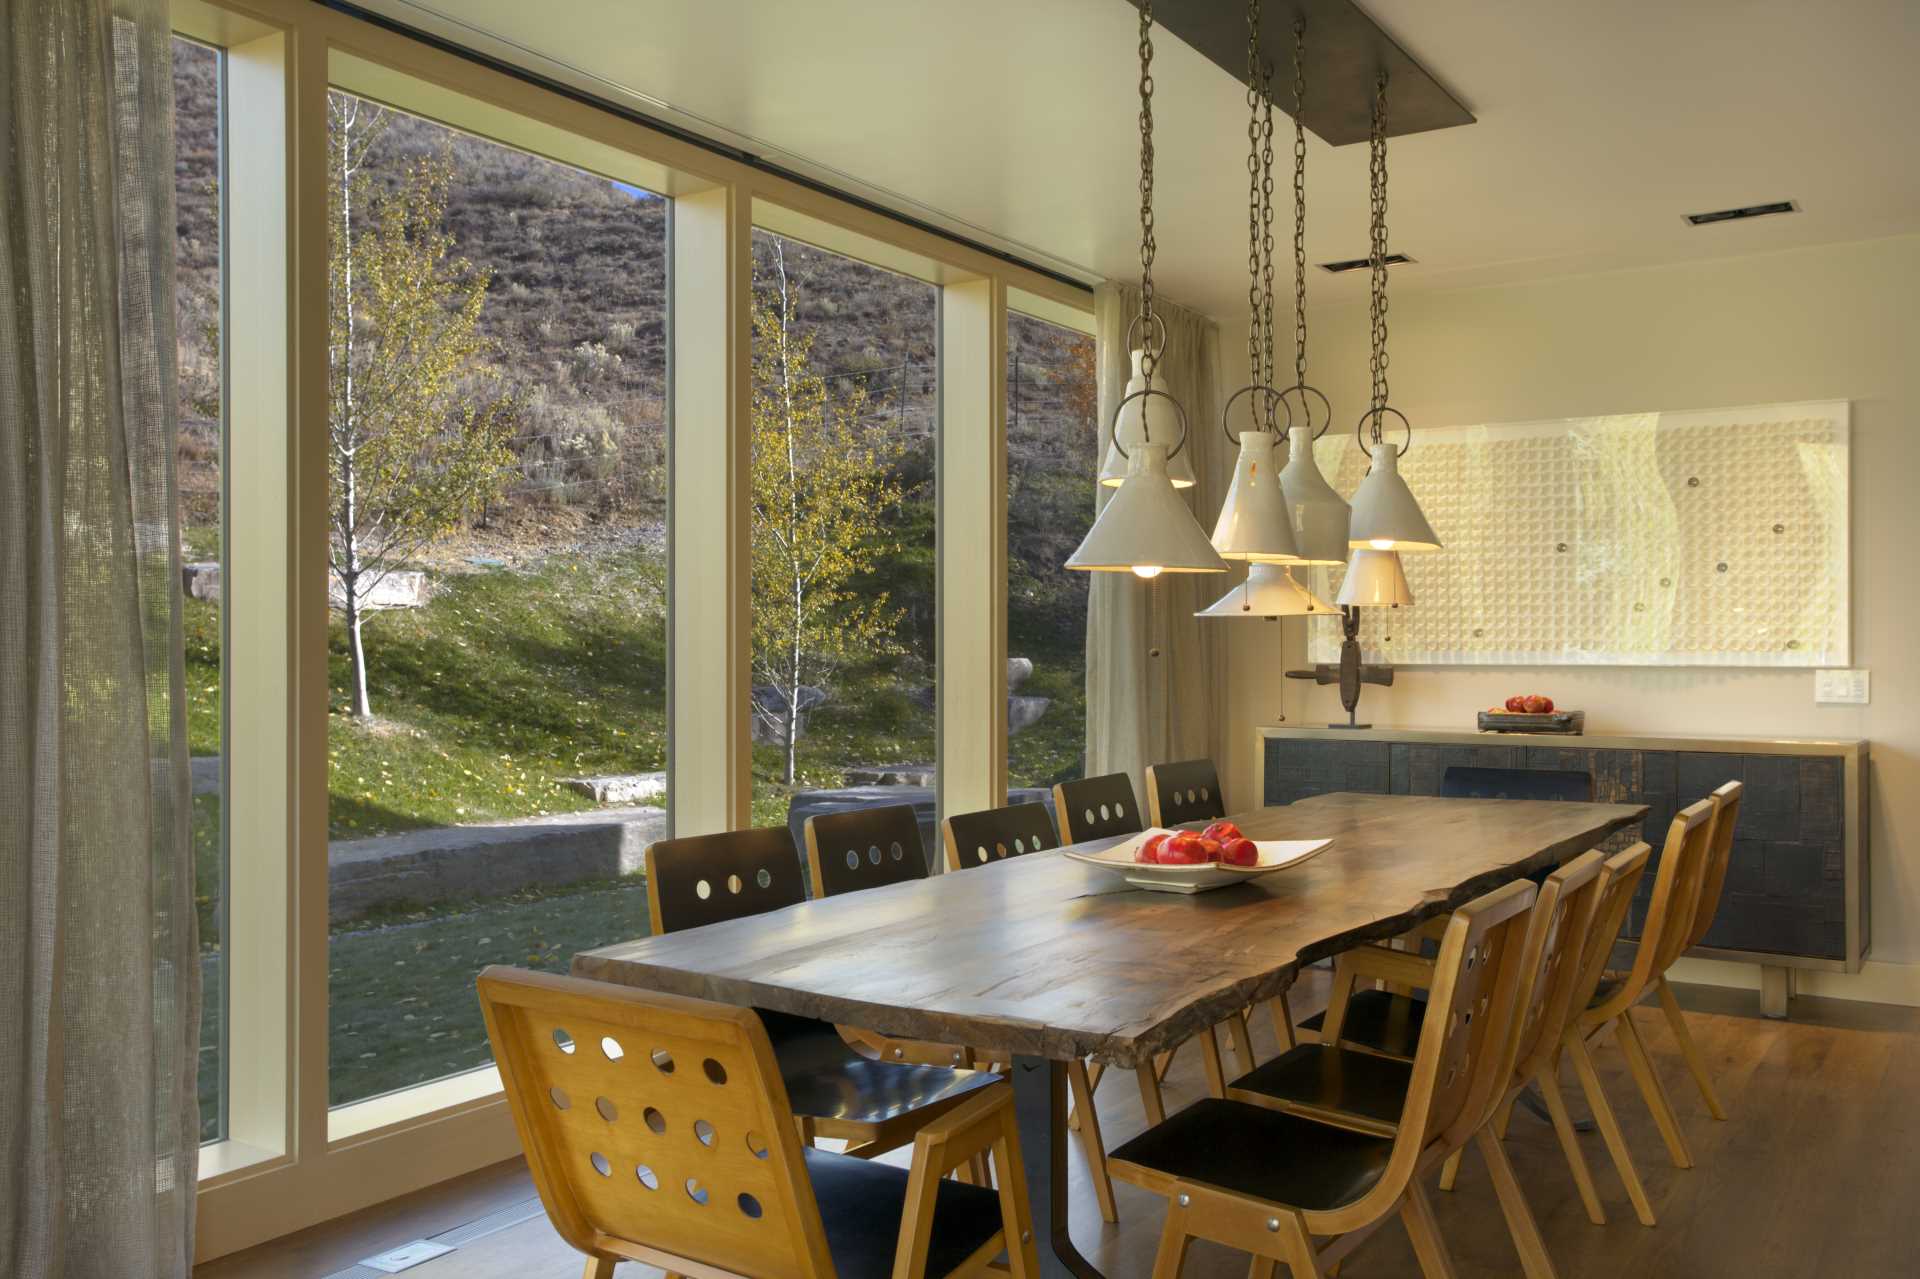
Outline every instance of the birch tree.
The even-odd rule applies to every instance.
[[[478,330],[490,275],[457,255],[444,218],[453,162],[448,151],[411,161],[394,190],[381,192],[368,169],[369,155],[390,122],[388,112],[345,94],[329,96],[329,459],[332,574],[338,583],[347,636],[353,716],[371,716],[363,629],[368,599],[383,580],[457,525],[464,514],[500,493],[511,465],[512,406],[494,361],[494,344]]]
[[[753,312],[753,383],[750,484],[753,509],[752,562],[752,652],[756,683],[774,689],[785,782],[794,785],[802,689],[829,686],[835,670],[847,661],[900,651],[894,634],[899,615],[884,592],[860,593],[855,581],[875,559],[899,549],[887,536],[886,519],[904,498],[892,468],[903,447],[861,423],[868,401],[863,385],[835,397],[810,362],[812,339],[796,322],[797,298],[781,240],[772,239],[771,272],[756,288]]]

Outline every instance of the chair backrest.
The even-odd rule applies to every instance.
[[[1194,821],[1209,821],[1226,816],[1226,811],[1215,765],[1209,758],[1148,765],[1145,776],[1148,799],[1149,825],[1171,826]]]
[[[1145,828],[1129,777],[1122,772],[1055,784],[1053,791],[1061,839],[1065,843],[1074,843],[1116,835],[1134,834]]]
[[[1606,971],[1615,945],[1625,924],[1633,898],[1651,857],[1651,847],[1643,841],[1608,857],[1602,868],[1595,911],[1580,957],[1568,1007],[1568,1018],[1575,1017],[1586,1009]]]
[[[556,1229],[576,1250],[645,1261],[672,1271],[694,1270],[682,1261],[737,1274],[786,1274],[827,1279],[835,1274],[785,1089],[764,1029],[752,1010],[497,965],[479,975],[478,991],[504,1087],[536,1187]]]
[[[1443,775],[1440,792],[1443,797],[1518,799],[1590,802],[1594,796],[1591,772],[1572,770],[1544,770],[1456,765],[1448,767]]]
[[[914,807],[910,804],[870,807],[807,817],[803,830],[815,896],[823,897],[927,877],[929,871]]]
[[[1744,787],[1740,781],[1729,781],[1712,792],[1714,811],[1707,866],[1702,879],[1686,946],[1690,948],[1699,944],[1712,926],[1721,897],[1732,854],[1735,830]]]
[[[1529,1080],[1558,1048],[1591,926],[1601,900],[1606,856],[1598,850],[1590,850],[1551,873],[1541,886],[1525,943],[1522,983],[1513,1024],[1506,1087]]]
[[[645,860],[650,921],[656,935],[771,911],[805,900],[798,855],[788,828],[780,826],[657,841],[646,849]]]
[[[1680,811],[1670,826],[1633,971],[1641,986],[1653,976],[1665,972],[1687,949],[1704,880],[1709,869],[1715,802],[1708,797]],[[1670,880],[1666,863],[1670,859],[1678,862]],[[1663,902],[1662,884],[1671,884]]]
[[[1026,803],[948,817],[942,823],[944,851],[948,870],[955,870],[1059,846],[1052,819],[1045,806],[1039,803]]]

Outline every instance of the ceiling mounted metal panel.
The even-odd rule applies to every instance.
[[[1305,17],[1307,90],[1304,124],[1317,136],[1332,146],[1364,143],[1369,137],[1375,79],[1381,69],[1389,75],[1387,135],[1393,137],[1475,123],[1474,115],[1351,0],[1265,0],[1261,21],[1261,50],[1274,67],[1275,107],[1291,115],[1291,72],[1295,18]],[[1155,22],[1244,84],[1247,62],[1247,20],[1244,6],[1228,0],[1155,0]]]

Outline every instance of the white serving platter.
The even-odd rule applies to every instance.
[[[1150,891],[1192,894],[1247,881],[1309,861],[1332,845],[1333,840],[1255,841],[1259,856],[1257,865],[1242,867],[1214,863],[1193,865],[1165,865],[1136,862],[1137,850],[1153,835],[1171,833],[1165,828],[1152,828],[1098,854],[1066,850],[1068,857],[1120,875],[1131,885]]]

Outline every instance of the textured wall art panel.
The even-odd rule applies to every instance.
[[[1367,660],[1402,664],[1824,666],[1849,663],[1849,407],[1846,400],[1509,424],[1420,429],[1400,467],[1442,540],[1444,550],[1402,557],[1416,604],[1400,611],[1368,610],[1361,633]],[[1366,462],[1353,437],[1328,433],[1315,448],[1322,470],[1344,495],[1356,491]],[[1337,661],[1338,619],[1310,619],[1312,660]],[[1331,599],[1341,569],[1321,583]]]

